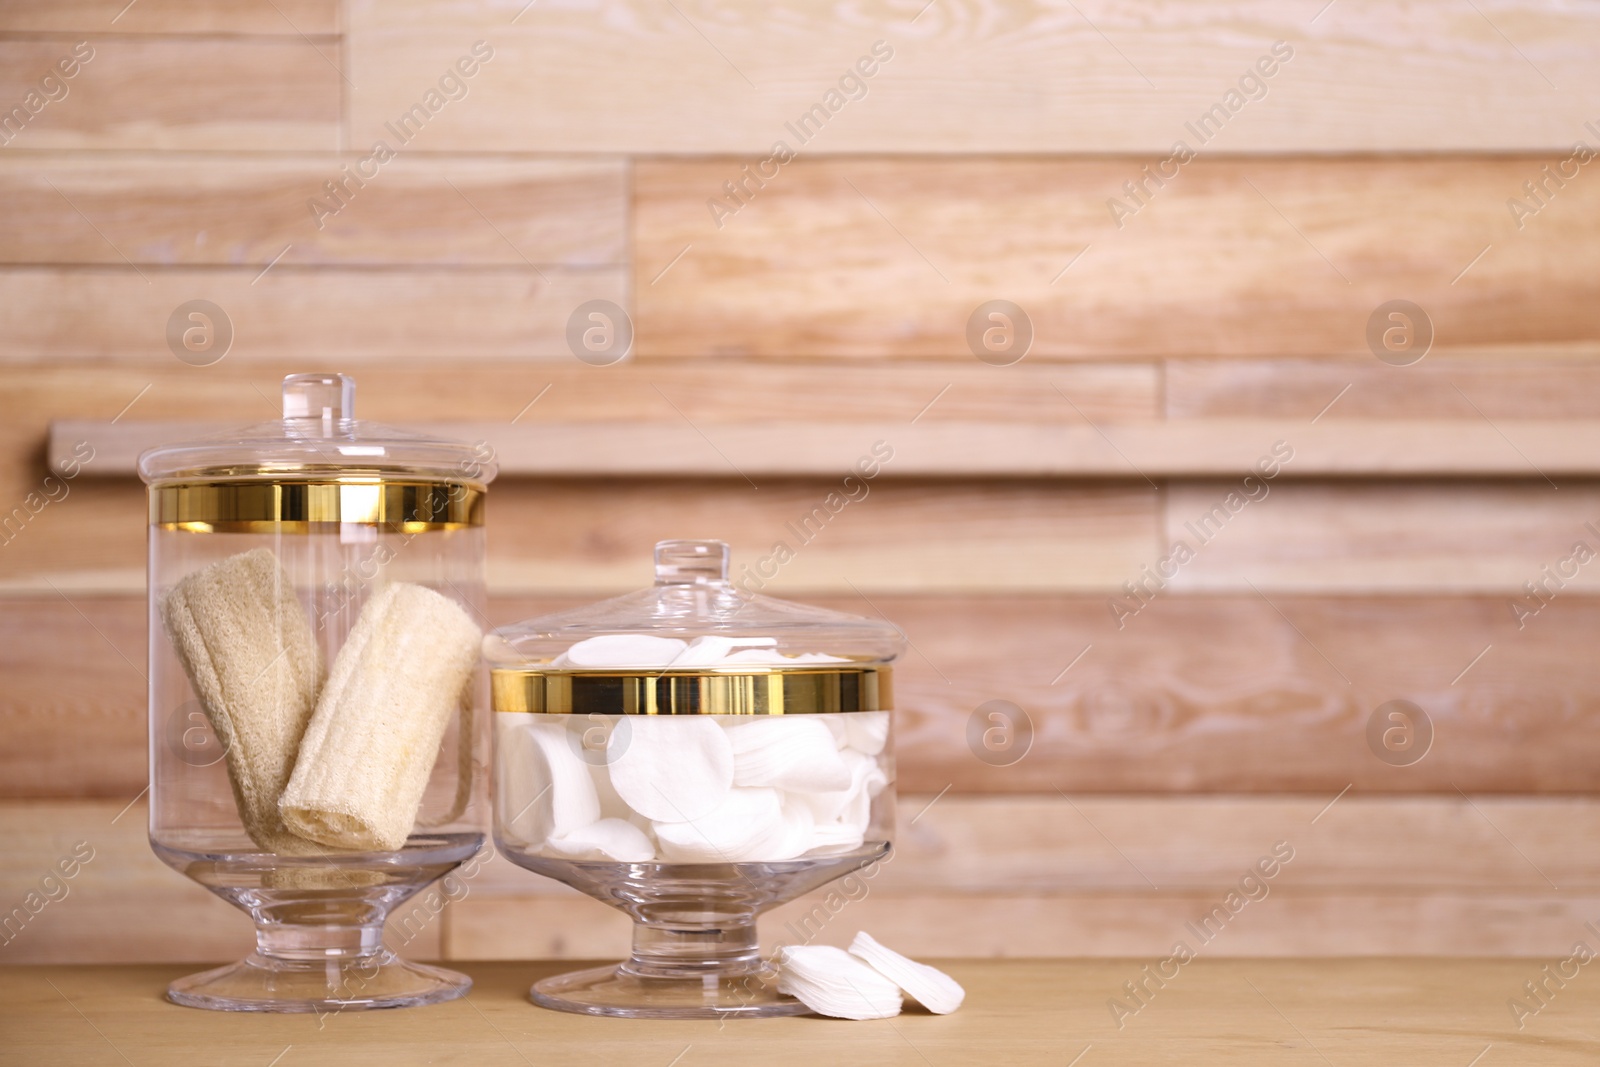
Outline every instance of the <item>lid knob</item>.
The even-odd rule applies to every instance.
[[[728,544],[717,540],[665,540],[657,543],[654,551],[656,584],[685,584],[727,581],[730,552]]]
[[[331,436],[335,425],[344,420],[353,419],[355,382],[352,377],[341,374],[295,374],[284,377],[282,388],[282,413],[284,419],[321,419],[324,436]]]

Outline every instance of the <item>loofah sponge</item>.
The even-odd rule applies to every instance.
[[[410,583],[394,583],[379,590],[367,601],[335,661],[303,739],[293,773],[279,803],[285,825],[302,836],[335,848],[388,851],[401,848],[411,831],[444,733],[477,662],[481,641],[480,631],[460,605],[435,591]]]
[[[309,623],[290,582],[271,549],[260,548],[213,563],[179,581],[161,604],[162,621],[213,730],[226,753],[226,765],[240,818],[251,839],[263,849],[289,855],[318,854],[326,850],[289,832],[280,815],[277,800],[291,776],[297,751],[315,707],[320,680],[320,657]]]

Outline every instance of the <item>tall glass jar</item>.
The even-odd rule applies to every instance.
[[[534,985],[531,999],[545,1007],[596,1015],[687,1018],[799,1014],[807,1008],[777,991],[772,966],[760,956],[755,919],[761,912],[886,856],[893,825],[892,662],[905,645],[899,630],[888,623],[744,593],[728,581],[729,547],[719,541],[666,541],[656,546],[653,588],[498,630],[485,644],[496,724],[495,833],[500,850],[521,867],[558,879],[626,912],[635,922],[633,953],[624,963],[549,978]]]
[[[282,383],[282,420],[214,438],[158,447],[140,456],[140,473],[149,487],[149,692],[152,849],[163,861],[247,912],[256,923],[257,947],[244,961],[173,982],[167,996],[178,1004],[224,1010],[333,1011],[430,1003],[463,995],[471,981],[456,972],[404,962],[384,944],[385,919],[407,899],[478,852],[486,837],[489,744],[481,650],[484,615],[484,494],[497,469],[487,449],[353,421],[354,381],[342,375],[292,375]],[[425,915],[404,924],[408,938],[419,932]]]

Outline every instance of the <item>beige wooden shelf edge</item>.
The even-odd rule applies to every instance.
[[[1240,477],[1263,460],[1284,459],[1278,476],[1446,477],[1600,475],[1600,420],[1374,420],[1177,419],[1092,424],[1079,420],[1066,425],[938,422],[907,424],[828,422],[698,423],[581,422],[519,425],[485,422],[436,423],[417,427],[431,433],[492,446],[504,475],[559,477],[599,476],[735,477],[760,476],[844,477],[863,459],[893,450],[879,477],[978,476],[1068,478]],[[57,421],[51,422],[47,460],[55,471],[84,453],[80,441],[93,446],[93,461],[79,465],[84,476],[130,476],[144,448],[218,431],[218,423]]]

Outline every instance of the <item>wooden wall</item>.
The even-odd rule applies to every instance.
[[[899,0],[775,7],[746,0],[600,0],[587,6],[436,0],[18,0],[0,11],[0,513],[28,509],[0,547],[0,907],[8,911],[80,840],[95,851],[70,891],[0,949],[0,962],[223,958],[244,950],[247,922],[153,859],[144,841],[143,504],[129,449],[180,422],[270,419],[283,373],[336,368],[358,376],[360,415],[387,422],[474,423],[514,470],[493,487],[490,570],[496,622],[642,585],[657,538],[722,536],[753,563],[879,439],[899,445],[896,462],[779,573],[768,591],[899,621],[913,643],[898,681],[901,820],[896,860],[820,934],[838,942],[863,926],[917,954],[1158,955],[1280,840],[1296,852],[1271,892],[1208,950],[1220,954],[1560,954],[1600,905],[1600,867],[1587,857],[1600,823],[1600,564],[1563,564],[1579,541],[1600,552],[1600,179],[1575,141],[1600,149],[1600,10],[1569,4],[1474,3]],[[444,914],[395,939],[423,957],[592,956],[622,952],[625,926],[599,905],[495,861]],[[1281,441],[1296,454],[1155,594],[1147,575]],[[627,308],[635,340],[625,361],[592,366],[567,346],[569,316],[593,299]],[[1423,708],[1434,738],[1420,762],[1380,759],[1368,721],[1392,699]],[[968,320],[993,299],[1025,311],[1033,341],[1021,360],[974,354]],[[168,318],[191,299],[222,307],[233,337],[220,360],[169,347]],[[1022,708],[1031,740],[1014,761],[978,758],[968,728],[990,700]],[[1424,310],[1430,343],[1395,352],[1368,343],[1376,311],[1396,299]],[[54,422],[58,447],[88,438],[100,449],[66,494],[39,508]],[[775,915],[770,940],[819,904],[821,895]],[[402,142],[388,129],[419,104],[427,119]]]

